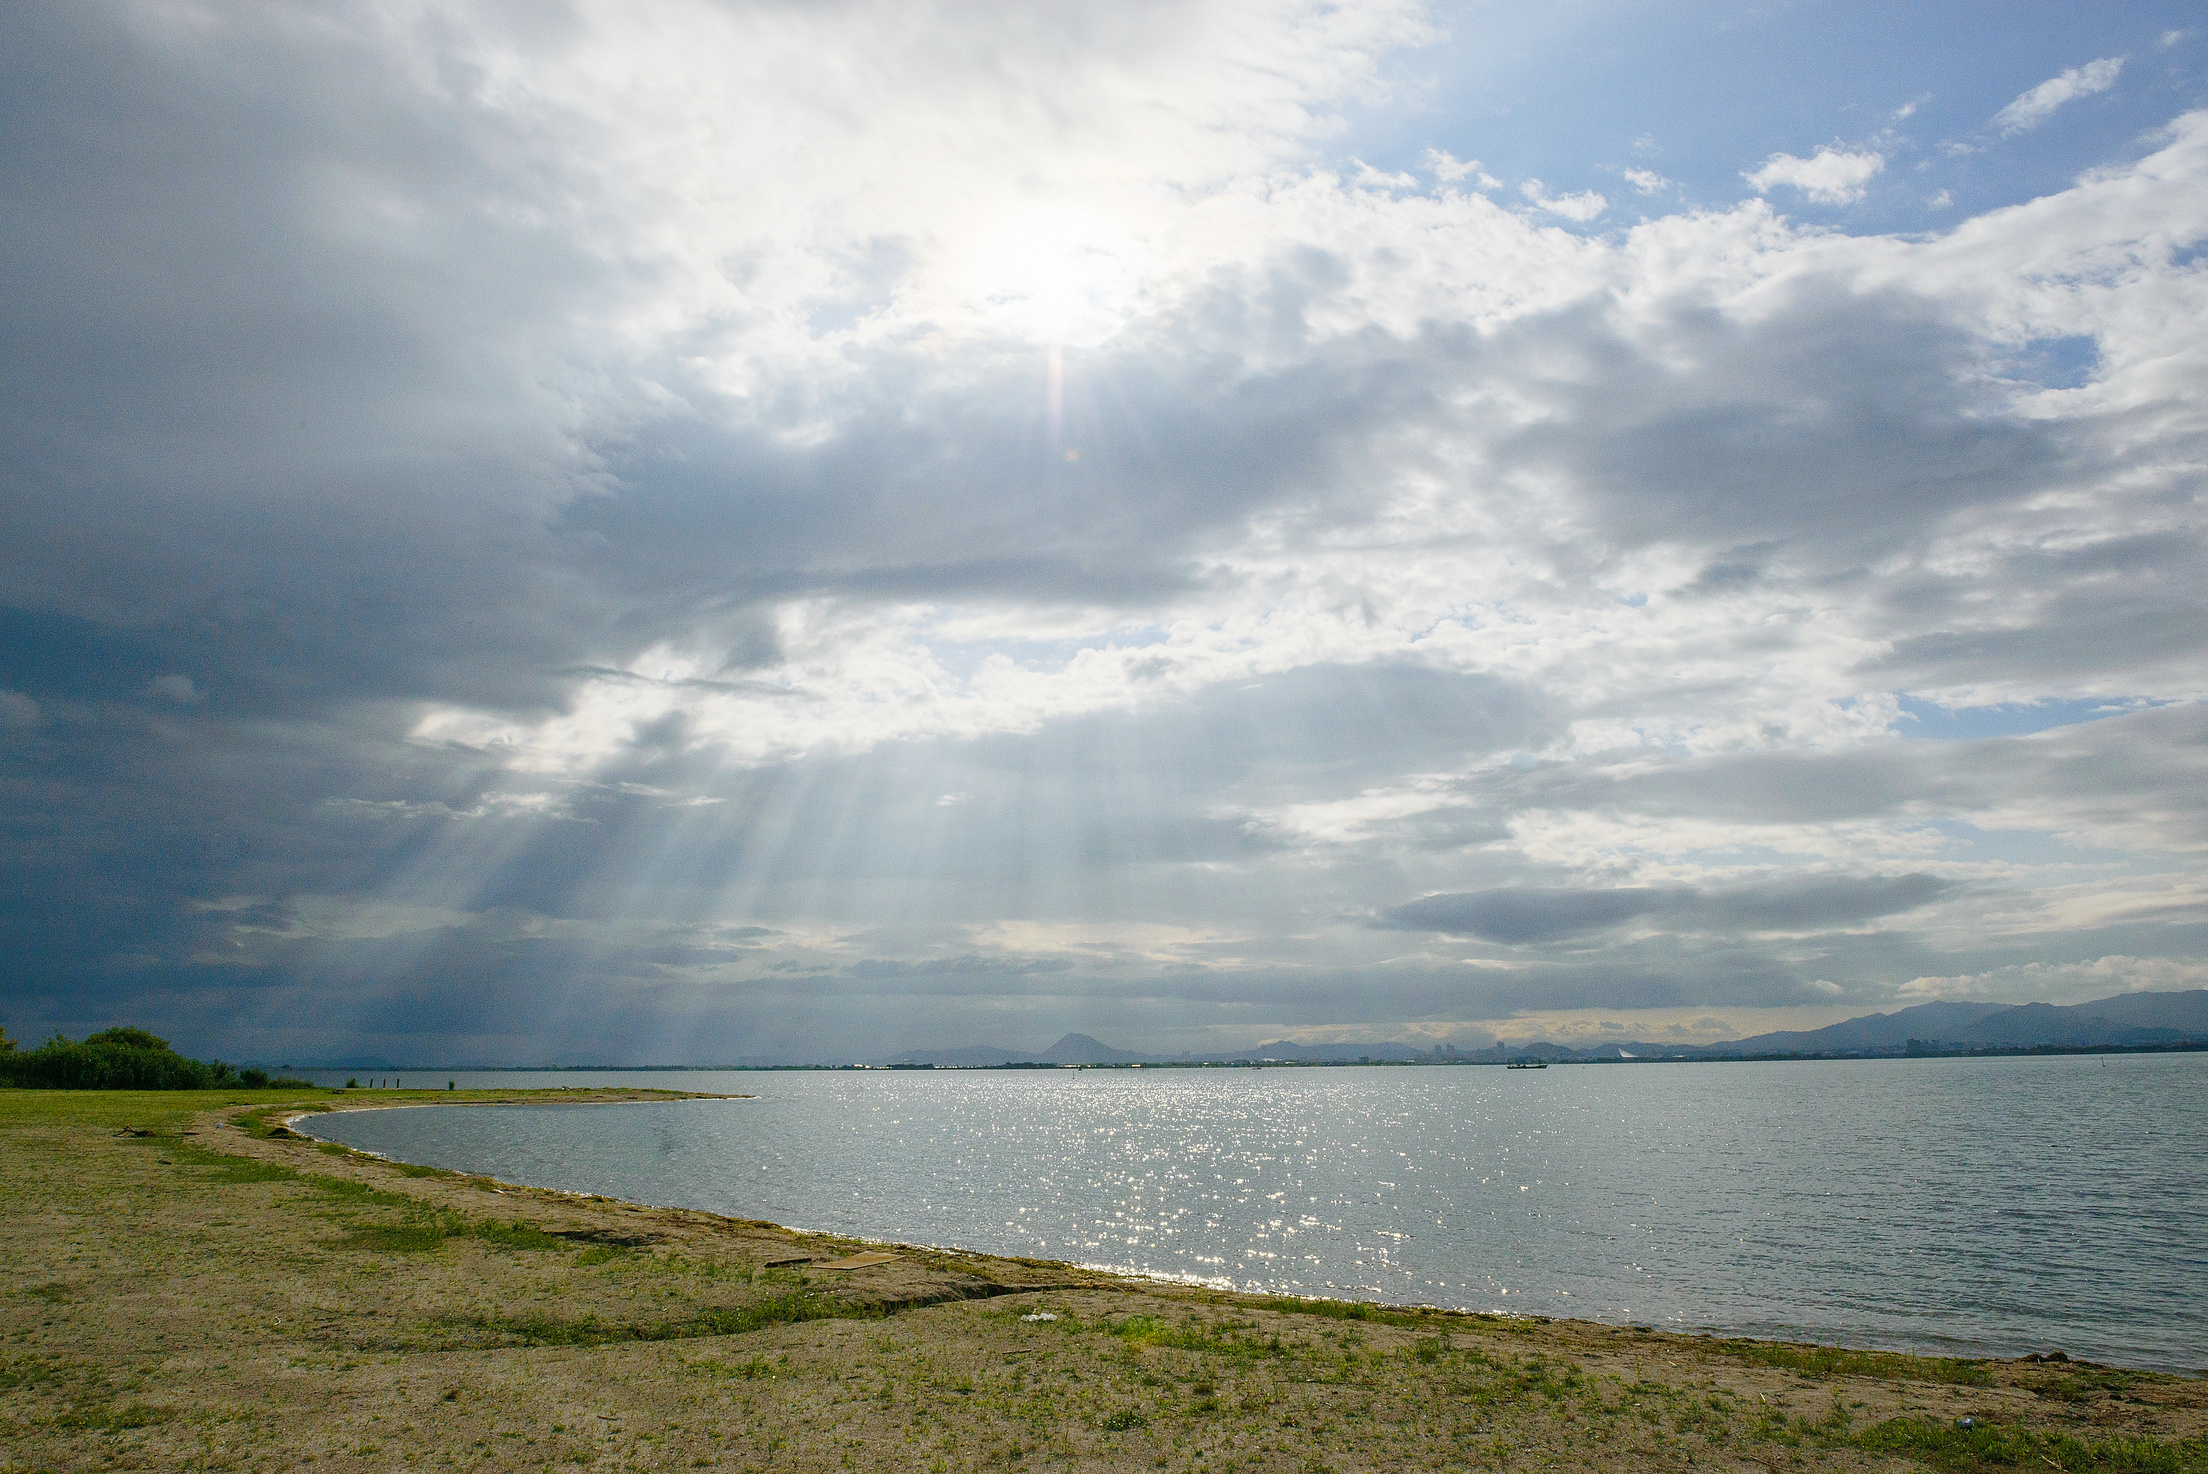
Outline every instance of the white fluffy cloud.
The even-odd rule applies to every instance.
[[[1595,219],[1607,209],[1608,201],[1602,194],[1591,190],[1551,196],[1541,179],[1530,179],[1521,184],[1521,194],[1538,208],[1561,217],[1584,223]]]
[[[1853,152],[1822,146],[1808,160],[1784,153],[1774,153],[1759,169],[1742,175],[1760,194],[1781,186],[1796,189],[1815,202],[1827,204],[1849,204],[1861,199],[1870,180],[1884,170],[1886,159],[1876,151]]]
[[[1896,996],[1915,1002],[1937,1000],[2008,1002],[2044,1001],[2067,1005],[2127,992],[2188,990],[2208,987],[2208,964],[2197,960],[2147,959],[2111,954],[2084,962],[2059,964],[2027,963],[1965,976],[1915,978],[1902,985]]]
[[[1991,123],[2004,137],[2013,136],[2038,126],[2063,105],[2078,98],[2106,91],[2116,83],[2124,65],[2124,57],[2097,59],[2081,67],[2069,68],[2015,98],[1994,116]]]

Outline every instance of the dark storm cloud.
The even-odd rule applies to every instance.
[[[1835,752],[1756,752],[1608,768],[1593,764],[1558,764],[1484,775],[1470,790],[1509,808],[1617,809],[1660,820],[1694,818],[1779,825],[1950,814],[1987,825],[2064,831],[2086,840],[2121,846],[2148,838],[2178,851],[2208,846],[2208,806],[2194,797],[2208,773],[2208,707],[2177,705],[2101,718],[2024,737],[1970,742],[1894,742]]]
[[[2011,501],[2067,478],[2079,453],[2056,429],[1999,413],[2001,389],[1978,371],[1981,351],[1972,336],[1945,321],[1923,299],[1899,292],[1872,296],[1813,282],[1787,294],[1780,309],[1750,324],[1709,309],[1677,311],[1662,323],[1662,357],[1630,349],[1600,321],[1590,321],[1581,339],[1595,362],[1571,382],[1553,385],[1562,413],[1504,445],[1505,457],[1566,474],[1597,500],[1603,535],[1627,542],[1686,540],[1720,548],[1755,542],[1818,566],[1845,566],[1916,544],[1930,524],[1981,501]],[[1753,580],[1762,562],[1727,557],[1705,569],[1696,584],[1703,591]]]
[[[1430,896],[1381,912],[1381,925],[1458,934],[1511,945],[1570,939],[1643,917],[1665,925],[1749,931],[1812,930],[1870,920],[1916,909],[1954,889],[1952,884],[1924,874],[1891,877],[1811,876],[1706,893],[1689,888],[1625,888],[1583,891],[1519,888]]]
[[[1692,892],[1631,888],[1602,892],[1582,892],[1505,889],[1481,893],[1431,896],[1385,911],[1380,918],[1383,925],[1475,936],[1509,944],[1548,941],[1596,930],[1663,909],[1678,910],[1682,902],[1693,900]]]

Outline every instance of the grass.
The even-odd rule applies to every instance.
[[[1973,1386],[1990,1386],[1993,1377],[1987,1364],[1980,1360],[1926,1357],[1882,1351],[1868,1351],[1756,1341],[1716,1340],[1704,1343],[1710,1349],[1755,1364],[1786,1369],[1816,1376],[1861,1376]]]
[[[575,1248],[574,1242],[516,1219],[509,1222],[472,1218],[447,1210],[429,1210],[403,1195],[381,1192],[356,1183],[317,1181],[312,1186],[344,1202],[401,1208],[407,1215],[396,1222],[357,1223],[348,1229],[339,1246],[349,1249],[404,1253],[432,1252],[442,1247],[448,1239],[470,1239],[500,1249],[519,1252],[563,1252]]]
[[[51,1385],[71,1379],[67,1366],[48,1358],[31,1356],[17,1358],[0,1363],[0,1390]]]
[[[1362,1302],[1300,1297],[1259,1297],[1250,1303],[1253,1307],[1279,1314],[1309,1316],[1403,1327],[1426,1326],[1430,1317],[1415,1311],[1400,1311]]]
[[[2016,1425],[1979,1423],[1969,1428],[1917,1419],[1893,1419],[1868,1430],[1849,1441],[1868,1452],[1900,1454],[1920,1460],[1947,1474],[1980,1474],[1984,1471],[2021,1470],[2107,1471],[2111,1474],[2201,1474],[2208,1469],[2208,1438],[2169,1440],[2121,1437],[2086,1441],[2063,1433],[2041,1434]]]
[[[543,1314],[509,1317],[479,1317],[465,1323],[493,1333],[506,1340],[529,1346],[594,1346],[630,1342],[658,1342],[743,1334],[769,1327],[817,1320],[879,1318],[878,1309],[834,1299],[813,1290],[799,1290],[761,1299],[742,1306],[707,1311],[696,1316],[655,1322],[609,1323],[594,1316],[565,1317]]]
[[[53,1419],[53,1425],[59,1428],[100,1432],[114,1432],[148,1427],[171,1420],[179,1415],[177,1409],[141,1403],[122,1405],[99,1405],[81,1406]]]
[[[1094,1328],[1139,1348],[1162,1347],[1208,1355],[1250,1358],[1282,1356],[1287,1353],[1278,1336],[1262,1337],[1248,1327],[1251,1323],[1225,1323],[1190,1320],[1175,1324],[1153,1315],[1135,1315],[1120,1320],[1099,1322]],[[1084,1329],[1078,1321],[1067,1324],[1070,1330]]]

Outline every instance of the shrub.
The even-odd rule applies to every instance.
[[[0,1049],[0,1081],[34,1088],[152,1090],[234,1088],[312,1088],[310,1081],[272,1077],[258,1069],[241,1070],[219,1061],[205,1062],[179,1055],[167,1041],[141,1028],[119,1027],[95,1033],[78,1042],[57,1034],[35,1050]]]

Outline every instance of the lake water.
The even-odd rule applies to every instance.
[[[754,1093],[757,1099],[612,1106],[438,1107],[346,1114],[310,1124],[319,1135],[403,1160],[868,1238],[961,1247],[1265,1291],[1553,1315],[1960,1354],[2050,1350],[2126,1365],[2192,1370],[2208,1361],[2208,1053],[2152,1055],[1569,1067],[963,1072],[422,1074],[406,1084],[638,1084]]]

